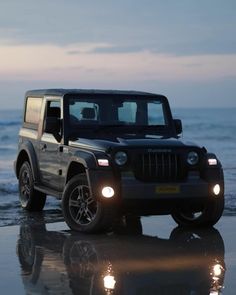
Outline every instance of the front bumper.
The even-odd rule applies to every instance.
[[[204,206],[209,199],[210,198],[222,198],[224,194],[224,180],[220,177],[214,177],[207,180],[201,179],[199,175],[192,173],[184,182],[166,183],[148,183],[137,181],[134,177],[125,175],[121,180],[121,197],[122,195],[123,212],[139,215],[149,215],[170,214],[178,208],[184,207],[194,211],[201,211]],[[219,184],[221,189],[220,194],[216,196],[213,192],[213,187],[217,184]]]
[[[143,199],[148,200],[152,199],[153,200],[179,199],[188,199],[199,198],[203,199],[208,197],[212,190],[214,183],[210,184],[207,182],[200,179],[189,179],[183,183],[146,183],[138,181],[131,177],[122,178],[121,184],[121,195],[123,200],[130,200],[134,199],[139,200]]]
[[[120,208],[125,213],[129,212],[141,215],[162,214],[169,214],[176,208],[185,205],[192,209],[200,208],[210,198],[222,197],[224,193],[224,184],[223,179],[220,174],[205,180],[201,179],[199,175],[195,174],[189,176],[184,182],[164,183],[151,182],[149,183],[136,180],[133,175],[121,174],[120,177],[115,177],[112,171],[107,171],[89,170],[87,172],[92,195],[98,200],[112,204]],[[102,197],[101,192],[103,186],[112,186],[115,192],[115,196],[107,200]],[[218,183],[222,189],[219,195],[215,196],[213,192],[213,186]]]

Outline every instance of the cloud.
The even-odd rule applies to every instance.
[[[228,102],[235,105],[236,47],[236,20],[235,16],[236,6],[236,0],[200,0],[196,1],[150,0],[146,1],[140,0],[122,0],[118,1],[104,0],[96,1],[68,0],[42,0],[37,2],[30,0],[9,0],[0,2],[0,77],[2,105],[9,101],[4,102],[6,97],[10,98],[24,92],[27,88],[62,87],[78,87],[127,88],[167,93],[171,90],[170,94],[182,101],[184,96],[198,99],[199,91],[204,98],[204,91],[211,96],[218,97],[219,103],[224,104],[223,96],[232,100]]]
[[[82,54],[99,52],[103,50],[103,49],[108,50],[113,47],[112,45],[105,43],[81,43],[79,44],[71,44],[69,47],[68,45],[69,49],[67,52],[68,55],[78,55]]]
[[[19,80],[23,79],[32,80],[69,81],[100,81],[104,80],[111,81],[141,81],[145,80],[168,81],[210,81],[216,79],[224,79],[228,77],[236,77],[236,54],[226,55],[207,55],[179,56],[167,54],[160,54],[146,50],[137,52],[123,53],[99,53],[95,51],[99,48],[109,47],[112,48],[112,44],[94,43],[80,43],[62,47],[50,44],[44,45],[16,45],[12,46],[0,45],[0,79],[12,79]]]
[[[52,1],[44,0],[37,2],[29,0],[10,0],[0,2],[0,39],[11,44],[24,44],[33,45],[52,44],[56,46],[66,46],[77,43],[95,43],[116,44],[112,47],[97,48],[98,51],[106,53],[126,53],[146,50],[163,54],[184,55],[232,54],[236,53],[236,41],[234,40],[236,24],[235,12],[236,8],[236,0],[223,1],[217,0],[212,1],[208,0],[188,1],[190,0],[172,1],[150,0],[146,3],[141,0],[134,1],[128,0],[112,1],[108,0],[94,1],[73,0],[69,1],[63,0]]]

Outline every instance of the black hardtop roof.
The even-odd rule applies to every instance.
[[[32,97],[53,96],[64,96],[70,94],[100,94],[121,95],[126,95],[145,96],[150,96],[154,97],[158,96],[163,98],[165,96],[161,95],[152,93],[138,91],[122,90],[110,90],[90,89],[41,89],[37,90],[30,90],[26,92],[25,96],[28,97]]]

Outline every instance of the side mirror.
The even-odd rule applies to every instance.
[[[182,121],[178,119],[174,119],[174,124],[177,135],[181,134],[183,130],[182,127]]]
[[[54,135],[54,136],[59,134],[60,132],[61,127],[60,120],[59,118],[55,117],[47,117],[45,121],[45,132],[49,133]]]

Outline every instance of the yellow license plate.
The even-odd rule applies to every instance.
[[[175,194],[180,192],[180,190],[179,186],[175,186],[169,185],[171,186],[157,186],[156,189],[156,193],[165,194]]]

